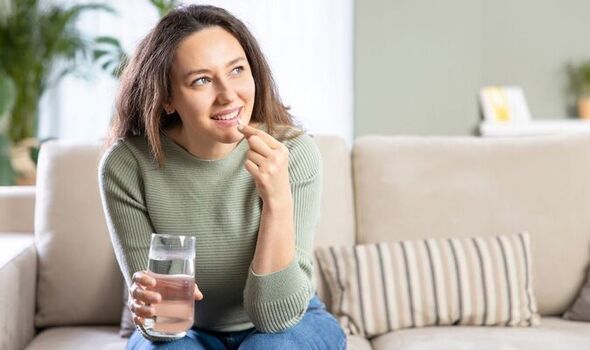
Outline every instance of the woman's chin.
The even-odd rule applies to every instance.
[[[225,133],[218,138],[219,142],[225,143],[226,144],[230,144],[240,142],[244,137],[245,136],[238,131],[236,130],[230,133]]]

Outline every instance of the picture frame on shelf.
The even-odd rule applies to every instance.
[[[509,124],[516,123],[527,123],[531,121],[531,115],[522,88],[517,86],[485,86],[480,89],[479,96],[484,121],[495,123]]]

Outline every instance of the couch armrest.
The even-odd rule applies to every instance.
[[[29,233],[34,232],[34,218],[35,196],[35,187],[31,186],[0,186],[0,232],[25,232]]]
[[[35,334],[34,320],[36,289],[36,271],[37,261],[33,235],[20,233],[1,233],[0,238],[0,349],[23,349],[33,338]]]

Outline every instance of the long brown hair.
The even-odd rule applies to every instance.
[[[170,117],[165,114],[163,104],[171,99],[171,68],[175,52],[181,41],[193,33],[212,26],[220,26],[236,38],[244,50],[251,68],[256,90],[251,120],[260,123],[265,123],[270,134],[278,138],[276,126],[294,127],[295,121],[281,101],[268,64],[255,38],[241,21],[222,8],[204,5],[189,5],[179,7],[168,13],[140,43],[134,56],[122,73],[120,89],[116,102],[116,111],[106,144],[111,145],[119,139],[134,136],[142,136],[146,137],[152,153],[159,166],[163,166],[164,158],[160,137],[160,131],[170,124],[180,122],[178,115]]]

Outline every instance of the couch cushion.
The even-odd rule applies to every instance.
[[[546,315],[562,314],[576,297],[585,277],[585,269],[589,262],[590,232],[590,135],[574,135],[493,139],[470,137],[399,137],[369,136],[357,139],[353,151],[353,167],[358,243],[442,237],[466,237],[475,235],[494,235],[528,231],[532,241],[534,286],[540,313]]]
[[[119,350],[123,350],[126,346],[127,340],[120,337],[117,332],[118,328],[114,327],[96,326],[98,327],[60,327],[48,329],[40,333],[24,350]]]
[[[589,268],[586,282],[583,288],[581,289],[580,294],[574,303],[570,308],[564,315],[564,318],[569,320],[590,322],[590,268]]]
[[[36,273],[37,260],[32,233],[28,234],[18,233],[2,233],[0,235],[0,349],[22,349],[35,335],[34,319],[35,307]]]
[[[559,318],[542,318],[540,327],[528,328],[467,327],[434,327],[410,329],[389,333],[371,340],[374,350],[394,349],[399,350],[420,350],[425,349],[448,350],[495,350],[500,349],[513,350],[535,350],[544,349],[581,350],[590,348],[590,323],[585,323],[566,321]]]
[[[102,210],[98,187],[98,167],[100,144],[94,143],[83,143],[62,140],[44,143],[40,153],[38,169],[37,198],[35,212],[35,241],[38,254],[38,277],[36,327],[91,324],[117,324],[120,319],[123,282],[113,251]]]
[[[536,301],[532,293],[530,263],[530,242],[528,233],[506,236],[448,239],[408,240],[394,243],[366,244],[353,247],[341,247],[319,248],[317,252],[319,262],[333,297],[333,312],[347,333],[371,337],[400,329],[438,325],[475,325],[524,326],[537,325]]]
[[[347,338],[347,345],[346,349],[349,350],[372,350],[372,348],[371,344],[366,338],[358,336],[350,336],[350,334]]]
[[[39,334],[24,350],[119,350],[124,350],[128,339],[120,338],[117,333],[118,327],[59,327],[46,330]],[[369,342],[365,338],[354,336],[350,336],[347,342],[347,349],[352,350],[371,350],[372,348]]]
[[[320,221],[316,232],[314,244],[315,247],[343,244],[353,246],[355,238],[355,222],[349,149],[343,139],[335,136],[315,135],[314,138],[321,152],[323,165],[323,182]],[[314,275],[319,296],[329,307],[330,298],[314,257]]]
[[[33,233],[34,229],[33,225],[34,221],[35,186],[0,186],[0,232],[20,232]]]

